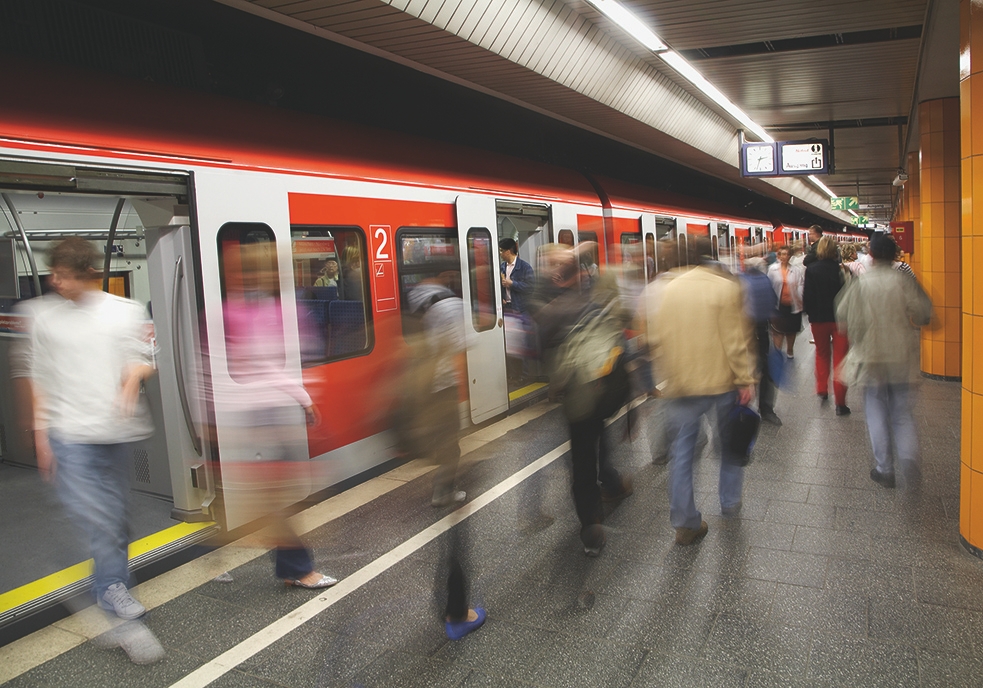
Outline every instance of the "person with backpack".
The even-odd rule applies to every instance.
[[[572,488],[576,512],[581,524],[581,539],[587,556],[598,556],[607,541],[602,525],[602,486],[610,500],[630,494],[631,486],[607,460],[604,433],[604,421],[626,402],[628,394],[628,376],[625,364],[624,324],[615,284],[613,297],[610,288],[594,291],[605,295],[603,303],[588,297],[580,291],[580,263],[576,251],[557,250],[550,255],[549,298],[533,315],[540,329],[541,340],[550,364],[550,384],[563,393],[563,407],[570,433],[573,480]]]
[[[668,401],[668,422],[671,447],[669,492],[671,522],[676,532],[676,545],[692,545],[706,535],[708,527],[695,503],[693,487],[693,466],[697,436],[704,415],[709,415],[719,434],[735,404],[747,405],[753,397],[755,366],[750,324],[743,307],[742,290],[737,280],[701,263],[703,255],[709,255],[709,241],[698,237],[688,244],[690,267],[677,269],[680,273],[665,286],[650,332],[657,367],[665,381],[663,395]],[[722,514],[735,516],[741,508],[744,460],[732,455],[728,445],[721,442],[722,452],[719,485],[719,496]]]
[[[421,281],[407,294],[410,316],[416,324],[407,335],[412,354],[407,363],[410,396],[417,394],[416,398],[408,401],[416,406],[419,416],[411,421],[423,432],[419,435],[426,438],[423,453],[432,457],[438,467],[435,473],[431,505],[438,509],[462,503],[467,499],[466,491],[454,489],[460,454],[459,436],[460,422],[458,408],[460,378],[458,360],[467,348],[469,343],[464,324],[464,303],[458,295],[460,272],[446,271]],[[467,579],[462,564],[465,535],[460,524],[450,532],[443,557],[447,571],[447,594],[445,616],[445,630],[449,639],[458,640],[480,627],[485,622],[486,612],[481,608],[469,608],[467,601]]]

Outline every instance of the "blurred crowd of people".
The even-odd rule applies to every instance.
[[[727,264],[711,254],[711,243],[703,237],[660,241],[645,261],[639,245],[625,248],[621,263],[598,269],[596,244],[543,246],[535,267],[520,258],[513,238],[499,242],[503,310],[535,323],[535,355],[549,376],[552,396],[561,401],[570,436],[571,491],[585,554],[598,557],[606,544],[603,501],[616,502],[633,494],[632,480],[613,464],[605,422],[626,405],[646,398],[653,462],[669,465],[670,523],[679,547],[696,544],[709,531],[693,494],[693,466],[705,441],[704,417],[721,452],[718,494],[721,514],[735,517],[742,508],[745,455],[725,440],[735,407],[756,406],[763,421],[780,427],[776,393],[784,383],[805,313],[815,344],[815,392],[827,404],[831,377],[837,416],[848,415],[847,390],[862,387],[873,458],[872,481],[894,488],[896,469],[916,480],[918,450],[911,410],[911,387],[918,375],[918,327],[929,324],[932,306],[889,235],[875,234],[867,248],[839,244],[814,226],[808,252],[782,245],[771,255],[743,255]],[[34,433],[41,474],[55,479],[60,500],[87,537],[95,563],[94,597],[102,609],[124,621],[112,637],[138,662],[156,661],[164,652],[140,619],[147,610],[128,592],[127,556],[128,446],[154,432],[140,386],[153,373],[152,354],[141,332],[144,314],[133,302],[100,291],[99,253],[83,239],[65,239],[50,252],[51,281],[58,296],[24,304],[34,321],[12,362],[13,376],[29,401],[26,428]],[[275,276],[260,245],[243,249],[237,278],[226,285],[225,354],[231,377],[255,393],[238,391],[231,423],[239,429],[222,459],[248,468],[240,477],[244,489],[254,493],[256,517],[264,516],[275,557],[275,575],[290,585],[318,589],[338,582],[315,566],[309,549],[288,526],[285,511],[268,507],[290,499],[277,493],[306,455],[306,440],[295,426],[323,422],[309,393],[274,364],[285,356]],[[408,352],[403,362],[397,430],[409,452],[437,463],[430,503],[436,509],[454,508],[468,499],[458,487],[460,358],[472,343],[461,293],[459,270],[426,277],[410,289],[403,323]],[[440,556],[447,586],[443,617],[449,639],[459,639],[481,626],[487,613],[468,604],[465,530],[457,528]],[[328,260],[315,286],[345,286],[337,260]]]

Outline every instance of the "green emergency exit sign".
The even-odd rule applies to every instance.
[[[869,218],[865,216],[857,216],[852,219],[853,224],[858,225],[864,225],[868,224]]]
[[[851,197],[836,197],[831,199],[831,209],[844,211],[853,210],[859,210],[859,201],[858,197],[849,196]]]

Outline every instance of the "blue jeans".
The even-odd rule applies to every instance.
[[[892,458],[891,449],[893,443],[895,456],[899,462],[914,462],[917,456],[918,444],[910,403],[910,385],[906,383],[882,383],[866,385],[865,393],[865,415],[877,469],[881,474],[894,473],[894,463]]]
[[[728,412],[736,403],[736,392],[728,392],[720,395],[671,398],[667,400],[667,421],[671,447],[669,490],[671,523],[674,528],[686,527],[692,529],[701,528],[702,516],[695,506],[693,483],[693,462],[702,416],[713,414],[711,419],[719,445],[720,428]],[[725,508],[736,507],[741,501],[744,468],[733,463],[725,448],[721,461],[718,492],[721,506]]]
[[[74,444],[63,442],[52,436],[48,439],[56,461],[56,490],[70,519],[80,527],[88,539],[94,563],[94,591],[97,599],[101,599],[107,588],[116,583],[128,584],[128,546],[129,542],[128,509],[130,478],[130,465],[133,453],[133,443],[103,444]]]

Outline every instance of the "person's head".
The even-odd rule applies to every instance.
[[[879,232],[872,237],[869,243],[869,251],[870,255],[875,261],[884,262],[893,262],[898,251],[898,247],[893,237],[889,233]]]
[[[343,255],[344,264],[345,264],[347,268],[354,269],[360,268],[361,264],[361,253],[358,246],[354,245],[350,245],[345,248]]]
[[[755,256],[745,260],[744,267],[746,273],[764,273],[766,266],[765,258]]]
[[[687,266],[697,266],[710,259],[712,254],[710,241],[708,237],[700,235],[685,235],[686,239],[680,248],[680,253],[678,257],[681,263],[685,259]]]
[[[841,255],[844,262],[852,262],[857,260],[857,250],[855,245],[851,243],[843,244],[840,248]]]
[[[321,274],[329,278],[335,278],[339,273],[339,266],[337,260],[330,257],[325,263],[322,269]]]
[[[810,244],[814,244],[820,241],[823,235],[823,231],[821,227],[817,225],[811,225],[808,229],[808,235]]]
[[[658,262],[659,272],[670,270],[679,266],[679,248],[677,242],[671,239],[666,238],[659,241],[657,250]]]
[[[776,257],[779,263],[783,265],[787,265],[791,254],[790,249],[786,244],[777,248],[776,253]]]
[[[511,238],[502,238],[499,242],[500,255],[502,259],[510,262],[517,256],[518,250],[517,242]]]
[[[577,254],[572,250],[559,250],[549,253],[550,277],[555,287],[570,288],[576,287],[579,283],[580,277],[580,265]]]
[[[48,264],[51,271],[49,280],[53,289],[62,297],[70,300],[76,299],[86,291],[100,288],[98,282],[101,273],[96,269],[103,255],[88,241],[80,237],[69,237],[60,241],[48,251]]]
[[[831,236],[823,236],[819,241],[817,245],[816,254],[817,258],[821,260],[836,260],[839,255],[836,241]]]

